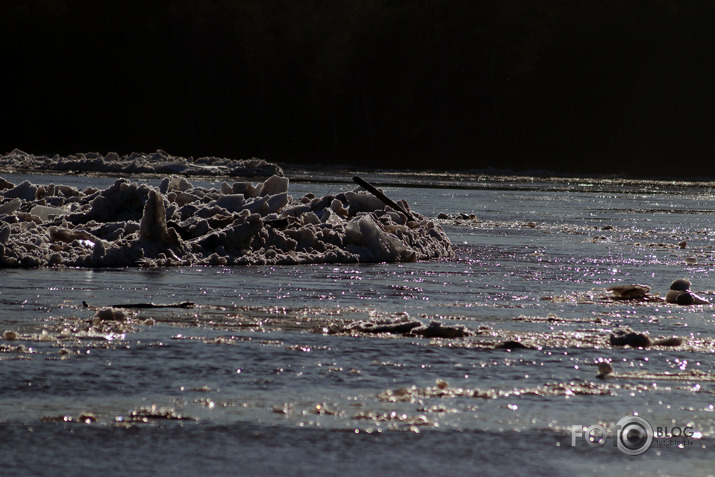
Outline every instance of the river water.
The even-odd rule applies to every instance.
[[[715,471],[715,305],[677,306],[659,301],[675,278],[689,278],[698,295],[715,302],[715,200],[712,183],[693,184],[595,179],[505,178],[482,176],[391,175],[364,173],[363,177],[382,186],[387,195],[440,222],[455,246],[454,258],[420,263],[92,270],[88,269],[0,270],[0,329],[14,332],[19,339],[0,341],[0,449],[4,458],[1,475],[171,474],[176,475],[366,475],[487,474],[590,475],[619,472],[637,475],[712,475]],[[475,336],[451,339],[430,339],[397,335],[351,336],[333,331],[354,321],[405,315],[417,319],[467,327]],[[635,415],[646,419],[656,434],[650,449],[639,455],[628,455],[616,447],[615,424],[622,418]],[[348,173],[293,171],[292,195],[334,193],[352,189]],[[191,301],[194,308],[128,308],[128,320],[100,333],[85,331],[99,307],[131,303],[174,304]],[[609,346],[608,335],[624,327],[656,337],[683,337],[683,346],[638,348]],[[115,178],[7,175],[9,181],[108,187]],[[614,301],[606,291],[609,286],[640,283],[651,287],[648,301]],[[579,431],[595,424],[610,432],[603,446],[590,446]],[[597,379],[597,365],[605,360],[615,368],[612,377]],[[527,344],[524,349],[503,349],[497,345],[510,340]]]

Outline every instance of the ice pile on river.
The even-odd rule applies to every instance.
[[[162,150],[158,150],[154,153],[133,153],[121,156],[114,152],[104,155],[92,152],[74,154],[66,157],[57,155],[35,155],[16,149],[11,152],[0,156],[0,169],[6,172],[23,172],[50,171],[65,172],[69,171],[128,174],[167,174],[256,177],[267,177],[274,174],[283,175],[281,168],[277,165],[258,158],[240,160],[214,157],[188,158],[172,155]]]
[[[394,210],[361,188],[323,197],[308,194],[295,200],[288,193],[289,179],[273,174],[262,183],[240,182],[223,182],[219,189],[195,187],[184,177],[171,176],[163,179],[158,188],[121,178],[105,190],[90,188],[81,190],[65,185],[35,185],[28,181],[15,185],[0,178],[0,267],[30,267],[49,266],[94,267],[334,263],[413,261],[445,257],[452,255],[452,246],[441,227],[418,213],[410,211],[407,203],[402,200],[397,203],[404,211]]]

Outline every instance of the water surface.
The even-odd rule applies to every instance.
[[[16,331],[20,339],[0,342],[0,430],[8,474],[158,473],[235,475],[332,473],[397,475],[480,471],[518,473],[527,465],[534,476],[623,471],[645,475],[688,475],[713,473],[715,307],[608,300],[606,287],[637,282],[650,286],[652,297],[663,296],[674,278],[688,277],[699,294],[714,301],[715,200],[708,185],[531,179],[455,181],[455,188],[442,179],[425,176],[386,180],[384,192],[441,223],[455,246],[454,258],[421,263],[93,270],[66,269],[0,270],[0,329]],[[656,427],[694,428],[697,438],[670,446],[663,441],[638,457],[624,455],[609,442],[604,447],[589,447],[582,438],[571,447],[571,426],[612,425],[623,417],[637,413]],[[417,319],[467,327],[478,335],[451,340],[396,336],[349,336],[329,333],[332,325],[405,313]],[[172,304],[193,301],[196,307],[128,310],[130,320],[102,333],[81,333],[100,307],[138,302]],[[641,349],[610,347],[604,338],[622,326],[657,337],[684,337],[684,346]],[[290,193],[297,197],[310,190],[318,195],[350,190],[349,176],[334,180],[291,182]],[[515,336],[538,344],[531,349],[494,349],[493,344]],[[605,360],[628,378],[597,380],[598,363]],[[12,182],[69,183],[69,178],[46,176],[9,176]],[[72,185],[107,187],[114,178],[71,177]],[[378,184],[380,176],[365,176]]]

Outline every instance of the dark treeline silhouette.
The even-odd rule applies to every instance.
[[[118,2],[87,0],[4,0],[0,6],[1,153],[17,148],[36,153],[155,151],[158,147],[178,155],[256,156],[279,162],[348,163],[383,167],[538,169],[593,173],[625,173],[654,176],[714,176],[715,38],[715,1],[655,0],[539,0],[330,0],[125,0]]]

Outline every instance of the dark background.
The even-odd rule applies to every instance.
[[[166,150],[180,156],[260,157],[277,162],[341,163],[387,167],[536,170],[674,177],[715,176],[714,108],[715,104],[715,1],[633,0],[566,1],[562,0],[362,0],[192,0],[3,0],[0,7],[0,92],[0,154],[18,148],[32,153],[119,152]]]

